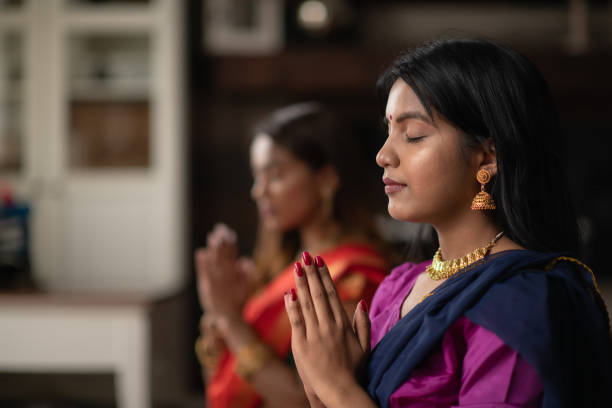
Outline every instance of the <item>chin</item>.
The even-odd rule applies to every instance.
[[[388,212],[391,217],[397,220],[406,221],[407,221],[405,215],[405,211],[402,211],[402,209],[392,205],[389,202],[388,208]]]
[[[417,212],[408,208],[404,206],[398,206],[394,205],[389,201],[388,208],[388,212],[391,217],[397,220],[402,221],[417,223],[421,223],[426,222],[421,215]]]
[[[265,220],[264,221],[265,228],[270,231],[275,232],[282,233],[289,230],[294,229],[293,223],[289,223],[284,220],[279,219],[275,217],[272,217]]]
[[[266,229],[270,231],[278,231],[279,229],[279,224],[278,220],[274,217],[266,217],[261,220],[265,228]]]

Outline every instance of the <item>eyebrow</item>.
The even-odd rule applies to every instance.
[[[432,124],[430,117],[419,112],[413,111],[410,111],[402,113],[394,120],[398,123],[408,119],[418,119],[423,121],[429,124]],[[383,120],[384,125],[388,125],[389,123],[389,119],[385,116]]]

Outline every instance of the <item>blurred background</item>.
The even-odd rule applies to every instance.
[[[585,240],[582,257],[595,270],[609,305],[612,300],[612,274],[606,267],[608,244],[612,228],[611,158],[612,148],[612,0],[475,1],[317,0],[0,0],[0,361],[0,407],[203,407],[203,387],[193,348],[200,312],[194,288],[192,253],[215,223],[223,220],[238,232],[241,251],[248,255],[253,247],[257,215],[249,194],[251,179],[247,154],[253,125],[269,111],[288,103],[305,100],[323,101],[350,123],[372,163],[369,197],[377,202],[386,237],[400,246],[412,239],[411,230],[391,222],[385,214],[385,201],[374,156],[384,137],[375,92],[376,78],[400,51],[439,36],[480,36],[511,45],[532,59],[548,80],[560,111],[564,134],[568,139],[567,169]]]

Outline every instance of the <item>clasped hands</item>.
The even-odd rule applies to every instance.
[[[236,233],[223,224],[217,224],[207,238],[207,247],[196,250],[195,255],[196,272],[198,295],[202,308],[215,319],[218,324],[241,318],[243,307],[252,289],[253,273],[254,267],[252,261],[247,258],[238,258]]]
[[[285,305],[292,329],[291,344],[295,362],[309,400],[312,406],[337,406],[342,405],[338,398],[342,393],[359,386],[356,376],[356,372],[370,348],[370,322],[363,299],[356,309],[352,324],[341,302],[329,272],[322,258],[318,256],[312,259],[306,251],[302,257],[303,265],[299,262],[295,264],[294,276],[297,291],[293,289],[285,295]]]

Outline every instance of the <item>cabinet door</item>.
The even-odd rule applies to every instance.
[[[28,116],[31,112],[31,104],[29,103],[28,92],[31,76],[28,61],[28,50],[29,32],[27,28],[28,18],[28,9],[22,0],[5,0],[0,2],[0,182],[4,186],[13,185],[20,195],[24,192],[27,178],[31,175],[31,168],[27,159],[29,131],[28,123],[30,118]]]
[[[182,141],[180,115],[182,102],[180,72],[181,61],[178,22],[180,2],[159,0],[150,4],[146,2],[129,2],[127,9],[115,1],[105,8],[88,1],[44,2],[39,4],[54,23],[47,26],[52,68],[47,75],[53,85],[46,120],[49,127],[41,132],[41,137],[48,139],[50,158],[42,178],[43,192],[39,210],[46,216],[39,223],[36,267],[46,286],[59,289],[172,291],[183,282],[181,262],[183,236],[180,210],[182,206],[182,172],[179,165]]]
[[[28,93],[31,88],[30,84],[31,74],[28,63],[29,34],[26,28],[27,11],[22,1],[0,1],[0,205],[1,209],[0,220],[0,264],[13,266],[20,272],[11,279],[12,274],[0,277],[10,287],[14,285],[21,286],[27,282],[30,270],[29,259],[27,255],[29,241],[26,226],[28,215],[28,208],[23,202],[29,202],[34,191],[34,163],[31,159],[32,135],[30,123],[32,108]]]
[[[25,136],[24,117],[24,58],[23,35],[19,30],[0,30],[0,171],[3,175],[17,177],[22,174],[23,166],[22,153]]]

